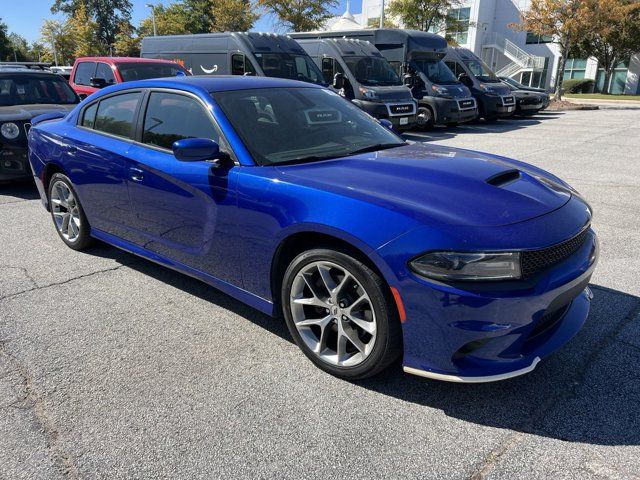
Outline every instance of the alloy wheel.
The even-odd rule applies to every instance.
[[[75,242],[79,237],[81,230],[81,220],[78,202],[70,188],[65,182],[58,179],[51,188],[51,207],[56,227],[63,238],[71,242]]]
[[[335,263],[327,261],[318,261],[304,266],[297,274],[292,282],[290,305],[293,321],[297,330],[305,344],[319,359],[332,365],[343,367],[355,366],[363,363],[372,351],[376,340],[377,325],[375,312],[370,299],[362,284],[345,268]]]

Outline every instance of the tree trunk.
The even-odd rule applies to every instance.
[[[563,48],[556,75],[556,82],[554,98],[555,101],[562,101],[562,92],[564,72],[565,67],[570,48],[570,43],[568,37],[562,44]]]
[[[609,94],[609,90],[611,79],[613,73],[611,68],[605,68],[604,71],[604,78],[603,87],[601,93],[605,94]]]

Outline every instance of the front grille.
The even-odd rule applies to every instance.
[[[388,107],[391,115],[410,115],[415,113],[414,104],[398,104],[396,105],[389,105]]]
[[[515,104],[515,97],[511,96],[504,96],[502,97],[503,105],[506,106],[510,106]]]
[[[567,258],[577,251],[583,244],[587,237],[589,229],[585,228],[582,232],[571,238],[563,242],[544,249],[527,251],[522,252],[521,257],[521,269],[523,278],[527,278],[542,270]]]
[[[458,101],[459,105],[460,110],[466,109],[470,109],[475,107],[475,101],[472,99],[467,99],[465,100],[460,100]]]

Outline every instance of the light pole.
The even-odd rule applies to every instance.
[[[384,28],[384,19],[385,11],[384,13],[385,7],[385,1],[383,0],[381,0],[381,4],[380,21],[379,28]]]
[[[153,36],[157,36],[157,32],[155,14],[155,7],[154,5],[149,3],[145,5],[151,9],[152,17],[153,32]]]

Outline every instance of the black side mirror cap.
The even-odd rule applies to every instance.
[[[107,86],[107,81],[103,78],[98,77],[94,77],[90,79],[90,86],[92,87],[101,89]]]
[[[334,76],[333,83],[333,88],[338,89],[338,90],[343,88],[344,86],[345,81],[345,77],[343,73],[342,73],[337,72]]]

